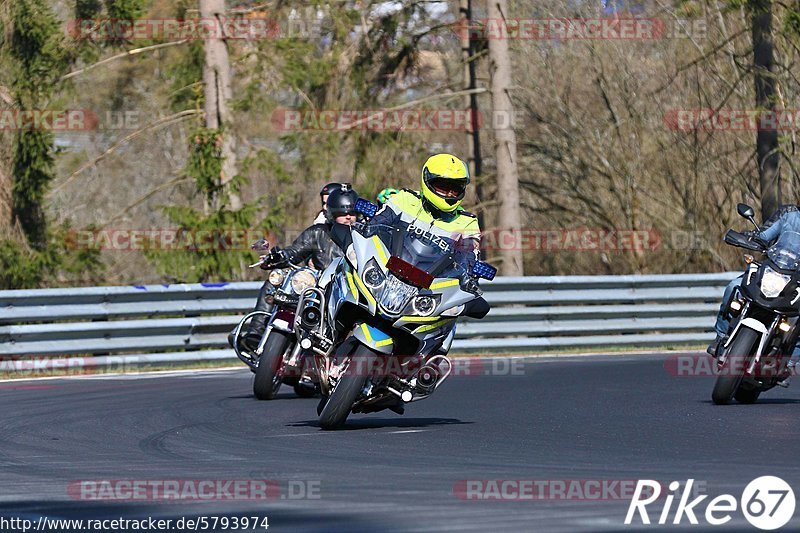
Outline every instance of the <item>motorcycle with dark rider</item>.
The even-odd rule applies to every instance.
[[[754,403],[762,393],[773,388],[789,375],[787,364],[796,343],[800,329],[796,328],[800,314],[800,232],[784,231],[772,245],[763,241],[756,235],[762,231],[755,221],[753,209],[745,204],[738,204],[737,209],[739,215],[749,220],[755,227],[756,233],[741,233],[730,229],[723,238],[727,244],[764,254],[763,259],[757,260],[751,255],[745,255],[747,266],[741,285],[735,289],[728,303],[728,312],[731,317],[731,332],[717,360],[718,375],[712,393],[712,401],[718,405],[729,404],[733,398],[742,403]]]
[[[255,397],[261,400],[270,400],[274,398],[283,383],[292,386],[299,397],[312,397],[318,390],[315,371],[313,367],[313,359],[305,357],[295,335],[294,327],[296,310],[300,294],[317,283],[318,272],[308,267],[292,264],[285,256],[268,274],[268,289],[266,297],[272,300],[273,305],[270,311],[253,311],[244,316],[234,330],[232,343],[236,355],[254,372],[253,390]],[[267,315],[266,328],[257,345],[253,348],[241,340],[243,332],[247,331],[247,323],[258,315]],[[262,240],[253,244],[251,248],[262,253],[260,260],[249,267],[260,267],[267,259],[268,243]]]

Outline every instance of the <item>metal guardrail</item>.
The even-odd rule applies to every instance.
[[[0,291],[0,356],[71,358],[84,355],[83,365],[104,365],[142,363],[163,363],[236,358],[227,346],[226,336],[245,312],[252,308],[261,284],[257,282],[99,287]],[[602,346],[642,346],[703,343],[712,338],[711,329],[724,287],[737,273],[673,275],[506,277],[481,285],[493,310],[481,321],[466,320],[459,324],[452,350],[462,352],[483,352]]]

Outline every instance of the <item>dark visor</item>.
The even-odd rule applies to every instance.
[[[468,181],[467,179],[450,179],[438,177],[435,177],[428,180],[428,186],[434,190],[438,194],[443,197],[459,197],[464,194]]]

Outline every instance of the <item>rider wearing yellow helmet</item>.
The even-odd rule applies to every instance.
[[[400,222],[413,225],[434,234],[463,242],[461,249],[469,252],[468,259],[470,263],[477,259],[480,231],[477,217],[461,208],[462,203],[470,177],[467,164],[454,155],[441,153],[427,159],[422,169],[420,191],[405,189],[388,197],[383,207],[370,222],[374,224],[385,224],[395,226]]]

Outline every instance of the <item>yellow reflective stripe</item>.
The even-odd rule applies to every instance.
[[[372,239],[375,247],[381,260],[381,266],[385,266],[388,262],[388,258],[384,249],[383,243],[377,236],[373,236]]]
[[[432,283],[430,287],[431,290],[439,289],[454,286],[459,284],[459,279],[449,279],[443,281]]]
[[[362,293],[365,297],[372,305],[376,305],[376,301],[375,299],[364,284],[357,272],[353,276],[356,284],[360,288]]]
[[[443,319],[432,324],[421,326],[413,331],[415,333],[424,333],[438,328],[442,326],[452,319]]]
[[[407,322],[429,322],[439,320],[441,316],[430,316],[426,317],[418,316],[404,316],[398,319]]]
[[[362,331],[366,338],[368,342],[373,343],[374,343],[374,341],[366,324],[362,323],[361,326]]]
[[[390,338],[379,341],[376,342],[372,337],[369,330],[368,326],[362,322],[361,327],[362,331],[366,337],[367,341],[373,344],[377,347],[387,346],[388,345],[393,344],[393,340]]]
[[[347,281],[351,291],[355,298],[358,302],[358,298],[359,292],[354,284],[353,280],[353,276],[350,271],[347,271],[346,274]]]

